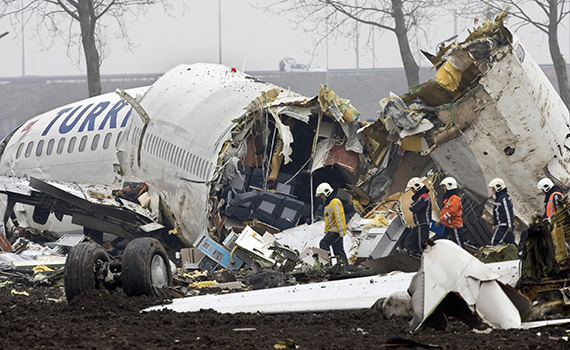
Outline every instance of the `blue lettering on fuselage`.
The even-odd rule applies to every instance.
[[[84,114],[92,105],[93,104],[90,104],[84,108],[81,112],[74,120],[71,124],[68,124],[68,121],[72,118],[76,111],[80,109],[83,106],[81,105],[76,108],[64,119],[59,128],[60,135],[61,134],[65,134],[72,130],[75,125],[77,124]]]
[[[80,105],[59,110],[54,118],[50,122],[41,135],[46,136],[58,121],[59,119],[63,119],[57,129],[60,135],[68,133],[74,129],[79,125],[78,132],[92,131],[96,129],[96,118],[103,115],[105,111],[110,105],[110,101],[103,101],[91,109],[93,103],[86,105]],[[127,103],[119,99],[107,112],[99,125],[98,130],[109,129],[116,129],[120,112]],[[121,128],[125,127],[132,112],[132,107],[130,107],[120,124]],[[90,108],[91,112],[87,113]],[[60,118],[64,116],[66,118]]]
[[[109,101],[105,101],[98,104],[87,116],[79,129],[79,132],[83,132],[86,126],[88,126],[88,131],[93,131],[95,127],[95,118],[101,114],[105,108],[109,105]]]
[[[111,109],[106,115],[102,122],[101,123],[98,129],[100,130],[104,129],[108,121],[109,123],[109,127],[112,128],[116,128],[117,116],[118,112],[127,104],[126,101],[119,100]],[[125,119],[126,121],[128,118],[128,114]],[[129,113],[130,115],[130,110]]]

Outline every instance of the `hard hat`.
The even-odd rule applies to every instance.
[[[537,188],[546,192],[550,191],[554,185],[554,183],[548,178],[544,178],[540,180],[537,185]]]
[[[504,182],[501,178],[494,178],[489,182],[488,187],[493,188],[498,192],[501,191],[506,188],[506,186]]]
[[[457,181],[452,177],[446,177],[441,181],[440,186],[445,186],[447,190],[450,190],[457,189]]]
[[[414,189],[415,191],[419,191],[420,189],[424,187],[424,185],[422,181],[417,177],[412,177],[408,182],[406,188],[406,190],[410,189]]]
[[[316,190],[316,196],[320,196],[318,195],[323,194],[327,197],[331,195],[333,191],[333,188],[326,182],[322,182],[324,183],[319,184]]]

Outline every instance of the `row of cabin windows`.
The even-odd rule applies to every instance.
[[[212,172],[213,164],[204,159],[185,150],[153,134],[147,133],[144,135],[143,150],[146,152],[156,157],[163,159],[177,167],[186,171],[200,178],[206,178],[207,174]],[[138,146],[142,130],[136,127],[135,127],[131,136],[131,142],[134,146]]]
[[[36,144],[33,140],[27,143],[21,143],[18,147],[16,154],[16,159],[19,159],[23,155],[26,159],[35,154],[36,157],[40,157],[44,155],[49,156],[55,152],[57,155],[64,153],[65,151],[70,154],[74,152],[77,142],[77,137],[73,136],[68,141],[64,136],[58,140],[50,139],[46,145],[44,140],[39,140]],[[92,138],[89,147],[92,151],[96,151],[100,144],[104,150],[108,149],[111,144],[113,134],[109,132],[103,138],[101,143],[101,134],[95,134]],[[85,135],[80,138],[77,150],[78,152],[82,152],[87,148],[89,141],[89,135]],[[122,133],[122,132],[119,132],[115,140],[115,148]]]

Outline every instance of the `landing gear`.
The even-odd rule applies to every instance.
[[[64,277],[64,286],[67,299],[70,301],[74,298],[92,289],[106,289],[105,282],[105,275],[107,274],[108,264],[110,258],[101,246],[95,243],[89,242],[83,242],[72,248],[66,259]]]
[[[142,295],[157,296],[161,296],[159,288],[171,286],[172,282],[172,276],[168,257],[164,248],[157,239],[148,237],[136,239],[130,242],[127,246],[123,254],[121,278],[124,292],[128,296],[138,296]]]
[[[65,290],[68,301],[92,289],[101,290],[114,290],[121,287],[127,296],[138,296],[142,295],[155,296],[161,296],[160,289],[172,285],[172,273],[170,269],[170,263],[166,251],[160,242],[153,238],[145,237],[133,240],[127,245],[121,258],[111,258],[99,244],[91,242],[83,242],[72,248],[66,259],[64,277]]]

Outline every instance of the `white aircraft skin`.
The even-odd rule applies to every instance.
[[[115,146],[132,115],[132,108],[114,92],[102,95],[69,104],[42,114],[25,122],[5,139],[5,147],[0,158],[0,174],[5,175],[23,177],[31,176],[46,180],[108,184],[116,183],[116,174],[112,166],[117,162]],[[134,96],[144,93],[149,87],[128,90]]]
[[[116,145],[132,116],[132,108],[115,93],[108,93],[63,106],[37,116],[25,122],[2,141],[4,148],[0,158],[0,175],[20,177],[34,177],[45,180],[56,180],[70,182],[119,185],[117,174],[114,169],[117,162]],[[14,209],[21,226],[61,233],[81,231],[81,228],[70,223],[69,216],[62,221],[50,219],[46,225],[39,225],[32,220],[33,207],[17,204]],[[141,96],[148,88],[147,86],[128,90],[134,96]]]

